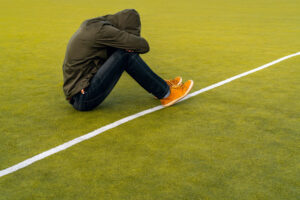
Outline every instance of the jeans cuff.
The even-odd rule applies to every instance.
[[[171,91],[170,90],[169,86],[168,85],[166,92],[162,95],[159,97],[158,98],[158,99],[162,99],[168,97],[169,96]]]

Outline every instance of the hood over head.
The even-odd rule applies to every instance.
[[[103,16],[104,18],[114,26],[119,29],[135,35],[140,36],[141,26],[140,17],[137,11],[133,9],[126,9],[111,15],[107,15]]]

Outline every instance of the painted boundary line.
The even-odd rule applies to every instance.
[[[23,161],[17,164],[7,168],[0,171],[0,177],[7,175],[32,164],[56,153],[64,150],[70,147],[83,141],[87,140],[100,134],[108,130],[116,127],[127,122],[142,116],[159,110],[165,108],[162,106],[157,106],[152,108],[151,108],[129,116],[109,124],[91,132],[76,138],[65,143],[48,150],[30,158]],[[214,84],[199,90],[188,95],[180,101],[183,101],[194,96],[225,84],[258,71],[295,56],[300,55],[300,52],[298,52],[293,54],[283,57],[254,69],[232,77]]]

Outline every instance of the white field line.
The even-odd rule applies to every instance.
[[[17,164],[7,168],[0,171],[0,177],[7,175],[32,164],[56,153],[64,150],[68,148],[85,140],[87,140],[100,134],[108,130],[116,127],[127,122],[142,116],[159,110],[165,108],[162,106],[157,106],[152,108],[151,108],[129,116],[109,124],[91,132],[76,138],[65,143],[48,150],[32,157],[21,162]],[[230,82],[258,71],[295,56],[300,55],[300,51],[296,53],[292,54],[281,58],[261,66],[254,69],[232,77],[204,88],[194,92],[188,95],[180,101],[183,101],[187,99],[197,95],[204,92],[220,86]]]

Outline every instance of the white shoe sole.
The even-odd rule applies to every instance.
[[[189,93],[192,88],[194,83],[192,79],[191,81],[191,84],[187,91],[186,91],[184,95],[179,98],[172,101],[165,105],[162,106],[166,107],[170,106],[174,104],[183,98]]]

